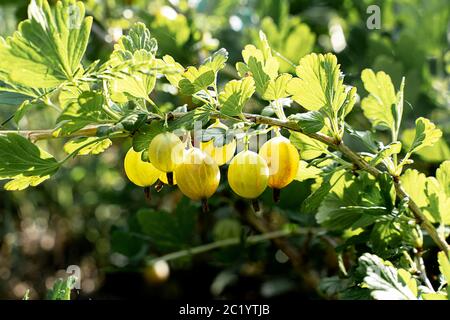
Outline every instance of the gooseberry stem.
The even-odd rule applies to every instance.
[[[173,178],[173,172],[167,172],[166,174],[167,180],[169,185],[173,186],[174,183]]]
[[[208,213],[209,212],[209,208],[207,199],[201,199],[202,208],[202,212],[204,213]]]
[[[150,187],[146,186],[148,187],[144,187],[144,192],[146,200],[150,201],[151,200],[151,196]]]
[[[273,191],[273,200],[276,204],[277,203],[280,201],[280,196],[281,190],[277,188],[274,188]]]

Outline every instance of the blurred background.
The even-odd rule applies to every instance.
[[[242,221],[241,213],[249,209],[249,204],[237,198],[224,182],[210,201],[211,212],[206,215],[201,213],[200,205],[185,198],[176,188],[166,187],[160,192],[152,191],[152,198],[148,203],[142,190],[126,180],[122,160],[132,141],[119,140],[100,156],[78,157],[71,161],[51,179],[36,187],[18,192],[0,191],[0,299],[21,299],[28,288],[31,299],[43,299],[56,278],[65,276],[68,265],[78,265],[82,271],[81,288],[74,296],[79,299],[126,298],[276,298],[297,297],[320,298],[303,291],[286,256],[268,241],[245,247],[239,245],[157,264],[152,267],[145,266],[149,259],[186,248],[254,232]],[[98,59],[104,61],[109,57],[115,41],[136,21],[144,21],[159,42],[158,56],[169,54],[184,66],[197,64],[221,46],[229,51],[229,61],[219,80],[227,80],[235,76],[234,64],[241,59],[241,51],[247,43],[258,44],[258,30],[265,32],[273,49],[287,59],[280,59],[282,72],[295,72],[288,60],[297,63],[301,57],[311,52],[332,52],[337,55],[347,83],[356,86],[361,97],[367,95],[359,77],[364,68],[383,70],[391,76],[395,86],[399,87],[402,76],[406,77],[406,102],[402,138],[405,143],[412,140],[414,120],[420,116],[428,117],[444,131],[444,136],[435,146],[423,149],[415,159],[414,167],[432,176],[439,163],[450,158],[449,140],[450,134],[450,49],[449,8],[447,0],[324,1],[300,0],[273,1],[269,0],[153,0],[86,0],[87,14],[95,17],[85,63]],[[273,206],[269,190],[262,197],[263,206],[276,226],[294,222],[302,226],[315,226],[314,216],[302,215],[299,210],[301,203],[309,195],[313,180],[295,181],[282,193],[280,205]],[[308,234],[291,239],[299,246],[308,266],[320,279],[335,275],[338,269],[332,237],[318,237]],[[0,0],[0,35],[6,37],[16,30],[18,22],[26,18],[28,0]],[[57,114],[49,108],[35,108],[17,125],[9,121],[2,129],[44,129],[53,127]],[[154,97],[158,104],[171,108],[187,103],[182,97],[172,95],[162,80]],[[366,12],[370,4],[380,7],[381,22],[380,29],[368,29],[366,21],[373,12]],[[63,141],[40,141],[41,146],[60,159],[64,156]],[[359,129],[369,129],[370,125],[357,106],[349,117],[349,122]],[[0,105],[0,123],[9,118],[18,106]],[[139,214],[143,208],[151,212],[152,221],[143,221]],[[265,106],[260,100],[248,107],[257,113]],[[172,212],[169,217],[158,213]]]

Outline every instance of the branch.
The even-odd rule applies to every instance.
[[[293,131],[300,132],[314,139],[324,143],[333,148],[340,151],[344,155],[354,164],[360,169],[368,172],[377,178],[382,172],[377,168],[372,166],[357,154],[349,148],[341,141],[338,142],[331,138],[321,133],[304,133],[299,126],[295,122],[276,119],[259,115],[249,114],[244,114],[247,120],[260,124],[264,124],[282,127]],[[449,246],[444,238],[440,236],[436,229],[423,213],[419,207],[403,188],[397,176],[392,176],[393,179],[397,197],[401,200],[408,199],[408,205],[418,224],[424,229],[425,229],[436,244],[450,258],[450,251]]]
[[[11,134],[9,133],[19,134],[29,139],[30,141],[35,142],[39,140],[51,139],[55,138],[74,137],[84,137],[97,136],[97,128],[104,125],[96,125],[94,126],[88,126],[73,133],[69,135],[54,135],[55,129],[35,130],[1,130],[0,135]]]
[[[369,173],[377,177],[383,172],[366,162],[363,158],[349,148],[342,142],[321,133],[306,133],[300,128],[296,122],[287,120],[282,120],[255,114],[243,113],[244,116],[247,121],[257,124],[264,124],[284,128],[293,131],[302,133],[329,146],[334,149],[339,151],[353,163],[356,167]],[[425,229],[436,244],[450,258],[450,251],[449,246],[444,238],[438,233],[436,229],[423,213],[416,203],[411,198],[402,187],[398,177],[391,175],[394,181],[394,185],[396,190],[396,196],[401,200],[408,200],[408,205],[410,210],[413,214],[418,224]],[[105,125],[94,125],[82,129],[70,135],[62,136],[53,136],[54,130],[16,131],[0,131],[0,134],[11,133],[21,134],[27,137],[32,141],[62,137],[91,136],[95,136],[99,127]],[[224,116],[218,112],[211,113],[211,118],[223,118]],[[186,113],[171,113],[170,118],[174,119],[182,116]],[[148,120],[161,120],[154,116],[150,115]]]
[[[242,238],[229,238],[202,245],[195,247],[174,252],[149,260],[148,263],[151,264],[161,260],[168,261],[178,259],[186,256],[190,256],[214,250],[220,248],[231,246],[238,245],[242,243]],[[297,228],[295,229],[289,229],[279,230],[268,232],[263,234],[255,235],[250,236],[246,238],[244,243],[250,245],[265,241],[272,240],[277,238],[303,234],[310,232],[310,229]],[[149,240],[146,236],[144,239]]]

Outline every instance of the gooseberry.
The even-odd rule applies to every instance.
[[[278,202],[279,194],[279,190],[285,187],[295,179],[298,169],[300,157],[297,150],[288,139],[282,136],[277,136],[264,143],[259,152],[259,155],[265,159],[269,168],[269,175],[268,186],[274,190],[274,199]]]
[[[237,154],[230,162],[228,170],[228,181],[231,188],[235,193],[244,198],[251,199],[255,199],[260,195],[261,195],[267,186],[269,175],[269,169],[264,159],[256,153],[248,150],[244,150]]]
[[[191,148],[185,152],[182,163],[177,166],[175,170],[175,174],[177,178],[178,186],[182,193],[194,200],[201,200],[206,207],[206,199],[212,196],[217,189],[220,181],[220,171],[216,162],[208,155],[198,148]]]
[[[162,172],[155,168],[152,163],[141,160],[142,152],[135,152],[132,146],[128,151],[124,159],[124,166],[125,172],[129,180],[135,184],[141,187],[148,187],[154,184],[157,180]]]
[[[149,158],[151,163],[158,169],[163,172],[167,173],[168,184],[173,185],[173,172],[178,164],[182,161],[184,150],[184,145],[178,136],[170,132],[165,132],[159,134],[154,137],[150,143],[148,151]]]

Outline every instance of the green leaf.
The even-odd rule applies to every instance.
[[[374,186],[374,179],[367,174],[362,174],[355,178],[348,172],[346,172],[343,179],[338,177],[336,172],[334,177],[335,181],[332,188],[326,188],[324,197],[317,212],[316,219],[320,224],[332,229],[340,229],[365,227],[373,223],[388,212],[384,204],[383,199],[377,186]],[[342,170],[338,171],[342,177]]]
[[[375,74],[371,69],[366,69],[362,71],[361,77],[365,88],[369,93],[370,95],[362,100],[361,104],[364,114],[371,122],[373,127],[387,128],[390,129],[394,127],[394,117],[392,111],[392,106],[396,104],[397,99],[393,85],[390,76],[382,71]]]
[[[260,33],[262,48],[261,50],[252,45],[247,45],[242,52],[242,54],[245,64],[240,62],[236,65],[239,75],[242,77],[250,75],[254,78],[256,88],[256,92],[262,97],[263,97],[269,85],[270,80],[276,79],[278,75],[279,63],[276,58],[272,56],[271,49],[264,34]]]
[[[319,131],[324,127],[325,121],[323,116],[320,112],[316,111],[308,111],[310,112],[303,113],[299,113],[289,116],[289,119],[293,120],[297,122],[304,133],[314,133]]]
[[[2,91],[2,89],[0,86],[0,105],[9,105],[18,106],[22,104],[25,101],[30,98],[30,97],[23,94],[14,92]],[[0,85],[2,85],[1,82]]]
[[[438,162],[438,163],[450,158],[450,148],[447,143],[442,137],[436,142],[432,146],[424,147],[414,153],[422,159],[427,162]],[[410,149],[411,146],[414,139],[415,133],[415,129],[407,129],[402,131],[402,138],[403,146],[406,151]]]
[[[310,160],[318,157],[327,151],[327,146],[323,143],[311,138],[306,135],[299,132],[292,132],[290,136],[290,140],[293,145],[300,151],[301,158],[306,160]]]
[[[436,171],[436,178],[441,186],[442,186],[447,197],[450,197],[450,160],[447,160],[442,163]]]
[[[444,252],[440,252],[439,251],[438,256],[439,269],[447,285],[447,296],[450,300],[450,261],[449,259]]]
[[[311,214],[316,212],[321,204],[324,198],[329,194],[331,190],[344,176],[344,172],[340,171],[341,172],[335,172],[329,173],[324,176],[322,183],[319,188],[309,195],[303,202],[301,206],[300,211],[305,214]]]
[[[448,182],[445,177],[447,171],[449,170],[447,162],[444,162],[436,172],[436,178],[432,177],[428,177],[414,169],[409,169],[399,178],[405,190],[411,198],[423,211],[426,217],[432,222],[437,222],[446,224],[450,224],[450,214],[448,214],[448,207],[450,204],[450,198],[447,193],[449,187]]]
[[[276,100],[287,97],[289,95],[287,92],[287,86],[292,77],[290,74],[281,74],[275,79],[273,79],[269,80],[267,87],[263,94],[262,98],[266,100]]]
[[[10,83],[36,88],[50,88],[55,87],[66,81],[71,81],[79,75],[82,70],[80,63],[87,46],[92,22],[92,17],[85,18],[85,11],[83,3],[72,0],[59,1],[52,10],[46,0],[32,0],[28,9],[29,19],[20,23],[17,32],[5,41],[0,37],[0,79]],[[6,75],[4,80],[2,75]]]
[[[377,300],[415,300],[418,298],[404,281],[398,270],[391,265],[390,263],[386,262],[377,256],[367,253],[366,253],[359,258],[359,263],[365,274],[364,281],[365,285],[371,290],[372,297]]]
[[[255,57],[250,57],[249,60],[248,64],[248,68],[251,73],[251,76],[254,78],[256,87],[256,91],[260,96],[264,96],[270,81],[270,77],[264,70],[264,66],[262,62],[257,60]]]
[[[447,295],[438,293],[424,293],[420,296],[425,300],[448,300]]]
[[[147,150],[152,139],[158,134],[164,132],[163,124],[159,121],[153,121],[147,125],[143,125],[139,130],[139,131],[134,134],[133,139],[133,149],[137,152]]]
[[[216,73],[225,67],[225,64],[228,59],[228,51],[224,48],[222,48],[215,52],[203,62],[203,66],[204,65],[210,68]]]
[[[215,78],[215,74],[213,70],[209,67],[205,66],[200,66],[199,70],[195,67],[190,67],[182,74],[183,78],[178,83],[179,88],[181,93],[185,95],[191,95],[196,93],[202,90],[207,90],[208,87],[214,82]]]
[[[292,99],[308,110],[318,110],[324,107],[337,111],[342,107],[347,97],[340,73],[340,66],[337,62],[337,58],[332,54],[321,55],[312,53],[302,58],[296,68],[296,73],[298,77],[293,78],[288,84],[287,91],[292,95]]]
[[[417,282],[412,276],[409,272],[404,269],[398,269],[398,273],[401,280],[411,291],[414,296],[417,297],[418,295],[418,291]]]
[[[229,82],[225,85],[224,89],[219,95],[219,101],[221,105],[220,111],[224,114],[230,116],[237,116],[241,114],[244,107],[247,101],[248,101],[255,91],[255,83],[252,77],[246,77],[241,80],[233,80]]]
[[[47,179],[59,169],[59,163],[53,157],[43,150],[39,148],[28,140],[20,135],[16,134],[8,134],[5,136],[0,136],[0,179],[13,179],[5,185],[5,189],[10,190],[21,190],[31,186],[35,186]]]
[[[383,160],[390,157],[394,154],[396,154],[400,153],[402,146],[401,142],[397,141],[395,141],[386,146],[383,146],[379,152],[377,154],[370,162],[371,166],[375,166]]]
[[[109,139],[103,139],[99,141],[94,143],[95,140],[100,140],[96,137],[79,137],[67,142],[64,146],[64,151],[69,154],[70,154],[85,145],[87,146],[79,150],[76,155],[87,155],[91,154],[94,155],[102,153],[112,145],[112,141]]]
[[[440,139],[442,135],[442,131],[435,126],[431,121],[425,118],[421,117],[416,120],[416,125],[415,136],[410,148],[408,152],[411,153],[416,152],[420,150],[425,147],[431,146],[435,143]]]
[[[114,47],[114,51],[111,56],[110,64],[114,78],[111,82],[111,86],[112,90],[115,94],[120,93],[125,93],[135,98],[146,99],[153,89],[155,85],[157,72],[160,67],[159,61],[155,57],[157,49],[157,43],[155,39],[151,37],[150,32],[143,23],[136,23],[130,30],[127,36],[122,36]]]
[[[179,81],[183,79],[182,75],[184,71],[184,67],[180,64],[175,61],[174,58],[166,54],[163,58],[163,62],[165,67],[164,72],[164,74],[167,80],[174,86],[178,88]]]
[[[206,105],[196,108],[188,112],[181,117],[169,122],[168,130],[173,131],[178,129],[183,130],[192,130],[196,125],[200,128],[207,124],[210,119],[210,113],[214,110],[210,105]]]
[[[342,206],[342,200],[335,193],[326,197],[320,205],[316,217],[317,222],[327,228],[337,230],[350,228],[355,229],[369,225],[374,223],[378,217],[386,212],[386,207],[345,206]]]
[[[130,113],[126,115],[118,122],[125,130],[133,133],[145,124],[148,118],[148,112],[141,110],[137,109],[135,110],[134,110]]]
[[[387,172],[380,174],[377,179],[378,182],[380,187],[380,194],[384,201],[384,204],[388,210],[394,209],[393,208],[394,204],[396,195],[394,186],[393,179]]]
[[[70,103],[69,104],[57,119],[58,125],[61,129],[61,134],[69,134],[79,130],[90,124],[97,123],[108,118],[102,107],[104,102],[102,94],[92,91],[87,91],[80,94],[77,99]]]
[[[302,160],[300,160],[298,169],[297,174],[295,178],[295,180],[300,181],[304,181],[309,179],[316,178],[319,176],[322,171],[322,170],[318,168],[311,165],[309,166],[307,162]]]
[[[431,222],[437,222],[450,225],[450,213],[448,209],[450,205],[450,197],[447,196],[445,190],[449,186],[445,186],[439,183],[437,179],[433,177],[427,177],[426,182],[425,197],[426,195],[428,205],[423,210],[426,216],[430,217]]]
[[[375,253],[382,256],[389,256],[392,250],[401,247],[402,241],[402,233],[400,229],[399,223],[390,220],[388,221],[380,221],[375,223],[371,231],[370,240],[373,251]]]
[[[355,130],[347,124],[345,127],[346,130],[352,138],[354,138],[359,142],[366,148],[371,152],[375,153],[378,151],[378,147],[373,136],[372,132],[368,131],[359,131]]]
[[[137,217],[143,232],[152,239],[152,241],[159,250],[167,252],[178,250],[182,248],[185,248],[193,244],[195,233],[196,216],[193,210],[181,210],[174,213],[160,212],[148,209],[138,211]]]
[[[51,290],[48,291],[47,295],[47,299],[50,300],[70,300],[71,291],[74,287],[78,279],[74,276],[72,275],[65,279],[65,280],[60,278],[56,280]]]
[[[419,207],[423,207],[427,206],[427,200],[425,192],[426,176],[418,171],[414,169],[407,169],[404,173],[400,178],[401,183],[407,193],[414,201]]]
[[[346,98],[343,104],[343,107],[339,109],[338,116],[342,121],[344,120],[347,115],[351,112],[356,102],[357,98],[357,96],[356,91],[357,91],[356,87],[352,87],[347,93]]]
[[[158,47],[156,39],[151,37],[151,33],[150,32],[144,23],[136,22],[130,29],[127,35],[120,38],[113,48],[117,51],[128,51],[132,53],[136,52],[140,50],[144,50],[150,53],[154,56],[156,54]]]

